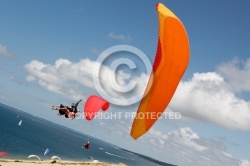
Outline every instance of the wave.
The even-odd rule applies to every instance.
[[[122,157],[122,156],[117,155],[107,152],[106,153],[106,154],[114,156],[125,159],[134,160],[134,159]]]

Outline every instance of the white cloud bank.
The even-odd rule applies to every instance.
[[[66,59],[60,59],[56,61],[54,65],[46,64],[42,62],[35,60],[32,61],[24,66],[25,70],[28,72],[28,76],[26,77],[26,81],[31,82],[37,82],[40,86],[49,91],[63,96],[69,98],[76,100],[83,97],[83,93],[80,90],[79,86],[82,85],[89,87],[92,87],[91,74],[91,70],[94,70],[91,68],[95,68],[95,65],[92,65],[91,61],[87,60],[81,61],[75,64]]]
[[[126,88],[127,81],[129,78],[136,82],[136,87],[132,94],[141,94],[139,97],[143,95],[143,90],[140,88],[144,88],[148,77],[144,74],[138,77],[132,77],[131,75],[119,70],[115,71],[111,70],[109,67],[102,65],[98,62],[87,59],[83,59],[78,62],[74,63],[66,59],[59,59],[53,64],[45,64],[37,60],[34,60],[24,66],[24,67],[28,74],[25,81],[39,83],[37,84],[49,91],[63,96],[72,99],[76,100],[90,94],[84,94],[84,92],[94,91],[95,87],[93,83],[93,75],[99,78],[101,85],[102,89],[108,94],[112,97],[119,99],[127,99],[126,93],[122,95],[121,91],[129,91],[129,87]],[[113,88],[116,87],[116,89]],[[126,100],[123,101],[126,102]]]
[[[219,125],[227,128],[247,131],[250,130],[250,102],[238,97],[236,92],[248,92],[250,88],[250,77],[248,77],[250,69],[250,58],[244,63],[242,68],[238,65],[239,60],[235,59],[227,63],[220,65],[217,72],[198,73],[194,73],[192,78],[187,81],[181,81],[169,106],[172,111],[180,112],[184,118],[203,121]],[[93,91],[94,89],[92,74],[102,65],[98,62],[87,59],[83,59],[78,62],[74,63],[66,59],[59,59],[53,64],[45,64],[42,62],[34,60],[25,65],[25,69],[28,73],[26,80],[29,82],[35,82],[48,91],[76,100],[83,97],[85,92]],[[104,90],[113,97],[120,99],[126,99],[127,96],[114,90],[110,85],[110,80],[116,81],[124,89],[123,85],[127,84],[128,80],[132,80],[137,83],[137,87],[134,92],[134,94],[143,92],[142,89],[145,89],[146,83],[148,76],[142,73],[139,77],[134,77],[130,74],[119,71],[116,73],[106,66],[103,66],[99,76]],[[85,87],[85,91],[81,89]],[[243,82],[240,84],[237,82]]]
[[[180,82],[180,83],[172,101],[171,100],[170,108],[174,111],[180,112],[184,117],[191,119],[203,121],[223,126],[227,128],[233,129],[246,130],[250,130],[250,102],[246,100],[240,98],[236,96],[236,95],[231,87],[231,82],[226,80],[219,74],[215,72],[209,72],[207,73],[194,73],[192,78],[189,80]],[[238,79],[241,80],[240,75]],[[243,85],[241,89],[246,85]]]
[[[243,164],[247,164],[249,160],[237,160],[227,151],[227,147],[220,141],[208,139],[201,137],[189,127],[180,128],[167,133],[154,129],[155,128],[150,129],[148,133],[139,139],[135,141],[131,141],[129,135],[130,132],[127,127],[127,123],[120,123],[126,120],[118,120],[114,122],[109,121],[105,121],[105,126],[98,126],[104,130],[113,131],[103,139],[109,141],[111,136],[117,138],[111,142],[121,146],[126,149],[129,149],[136,152],[147,155],[151,157],[174,165],[191,166],[197,165],[202,166],[219,166],[223,165],[232,166],[243,166]],[[123,126],[118,128],[118,124],[119,125]]]

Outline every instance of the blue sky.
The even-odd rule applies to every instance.
[[[69,104],[81,98],[85,99],[92,94],[98,94],[94,87],[91,73],[95,71],[98,57],[103,51],[110,47],[121,44],[127,44],[142,50],[152,63],[154,58],[157,44],[158,20],[155,5],[158,1],[121,1],[109,0],[104,2],[87,0],[83,1],[64,1],[55,0],[51,1],[11,0],[0,0],[0,93],[0,102],[38,116],[55,122],[110,142],[133,151],[138,152],[169,163],[183,165],[250,165],[249,149],[250,111],[250,58],[250,33],[249,8],[250,4],[249,0],[193,1],[167,0],[162,2],[180,18],[185,26],[189,37],[190,47],[190,61],[186,72],[167,110],[171,112],[181,112],[182,118],[178,120],[170,120],[160,119],[146,135],[135,141],[129,135],[132,119],[99,119],[89,122],[81,119],[69,120],[58,116],[50,109],[52,105],[62,104]],[[118,78],[122,86],[131,78],[135,80],[142,86],[147,77],[142,61],[132,56],[124,54],[120,54],[108,60],[124,57],[129,58],[137,63],[138,71],[131,70],[124,66],[120,68],[120,74]],[[133,112],[137,110],[138,103],[125,107],[111,105],[109,112]],[[113,76],[111,71],[107,66],[106,73],[102,79]],[[117,93],[109,92],[117,96]],[[82,109],[84,101],[80,107]]]

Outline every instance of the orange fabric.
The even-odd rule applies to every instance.
[[[158,46],[152,72],[150,78],[150,80],[145,91],[149,90],[146,96],[142,99],[132,126],[131,132],[131,136],[135,139],[141,136],[149,130],[157,120],[167,107],[172,98],[179,83],[187,67],[189,59],[189,48],[188,37],[185,28],[180,20],[168,9],[162,4],[158,4],[157,6],[159,21],[159,33]]]

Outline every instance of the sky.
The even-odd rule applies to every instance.
[[[169,116],[159,119],[153,127],[144,135],[135,141],[130,135],[130,131],[133,120],[132,114],[137,111],[138,103],[131,103],[130,97],[136,96],[135,100],[139,101],[148,78],[148,62],[152,63],[154,59],[157,45],[158,31],[158,16],[154,6],[158,1],[129,0],[125,1],[108,0],[104,2],[93,0],[43,0],[38,1],[24,0],[0,0],[0,102],[31,114],[65,126],[135,152],[144,154],[167,163],[190,166],[195,165],[229,165],[250,166],[250,160],[250,76],[250,28],[249,11],[250,1],[246,0],[223,0],[219,1],[213,0],[207,1],[191,0],[187,1],[175,0],[166,0],[161,2],[176,14],[185,26],[189,38],[190,50],[190,59],[188,67],[165,113],[169,112]],[[51,106],[61,104],[67,105],[78,100],[83,99],[79,106],[82,111],[86,99],[91,95],[102,95],[95,85],[94,75],[98,73],[103,87],[110,97],[118,99],[118,104],[111,104],[108,113],[91,121],[87,121],[80,116],[73,120],[58,116],[56,112],[51,110]],[[118,45],[129,46],[129,51],[119,51],[109,56],[100,64],[100,59],[116,49]],[[128,92],[131,81],[137,85],[136,89],[128,93],[120,93],[124,91]],[[141,51],[143,58],[138,57],[132,50]],[[119,92],[115,91],[108,80],[112,80]]]

